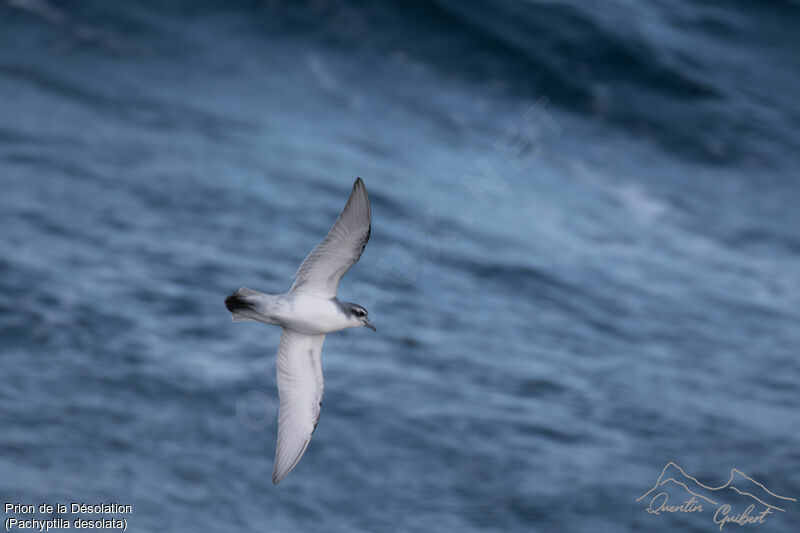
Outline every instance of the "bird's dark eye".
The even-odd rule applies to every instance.
[[[359,309],[358,311],[357,309],[357,314],[359,317],[363,317],[367,315],[366,314],[365,311]]]

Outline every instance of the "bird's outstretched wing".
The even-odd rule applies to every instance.
[[[370,236],[371,222],[371,208],[365,185],[360,177],[355,182],[350,196],[343,210],[333,225],[325,239],[313,249],[301,264],[295,276],[295,281],[289,292],[305,292],[328,298],[335,297],[342,277],[359,259]]]
[[[277,358],[277,382],[280,401],[278,423],[278,435],[272,483],[277,484],[288,475],[298,462],[306,450],[319,419],[324,386],[321,362],[321,353],[325,335],[305,335],[283,328]]]

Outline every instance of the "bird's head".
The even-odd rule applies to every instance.
[[[363,326],[376,331],[376,327],[369,321],[367,310],[361,306],[357,304],[346,302],[348,303],[343,303],[344,308],[349,314],[350,321],[352,325],[349,327],[356,327]]]

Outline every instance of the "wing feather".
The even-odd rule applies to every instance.
[[[319,419],[324,386],[321,364],[321,353],[325,335],[305,335],[283,328],[277,356],[277,382],[280,401],[278,423],[278,435],[272,483],[277,484],[287,476],[296,465],[306,450]]]
[[[350,196],[343,210],[335,222],[324,240],[311,251],[301,264],[295,276],[295,281],[289,292],[306,292],[329,298],[335,297],[342,277],[359,259],[369,239],[371,228],[371,210],[369,198],[363,180],[357,177]]]

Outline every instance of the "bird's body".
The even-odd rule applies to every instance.
[[[295,276],[296,280],[287,294],[271,295],[243,287],[226,298],[225,303],[235,321],[254,321],[278,325],[283,328],[276,364],[278,388],[280,400],[277,448],[272,482],[277,484],[293,469],[304,453],[319,420],[324,386],[321,361],[321,352],[326,334],[350,328],[363,326],[375,330],[364,308],[356,304],[339,301],[336,296],[340,280],[353,264],[358,261],[369,238],[371,226],[371,209],[364,182],[358,177],[345,207],[324,240],[312,250],[300,266]]]
[[[275,324],[299,333],[313,335],[330,333],[354,327],[346,308],[337,298],[327,298],[308,293],[292,293],[276,295],[272,295],[250,290],[244,295],[242,290],[235,292],[237,298],[247,306],[242,314],[234,309],[234,321],[258,321],[270,324]]]

